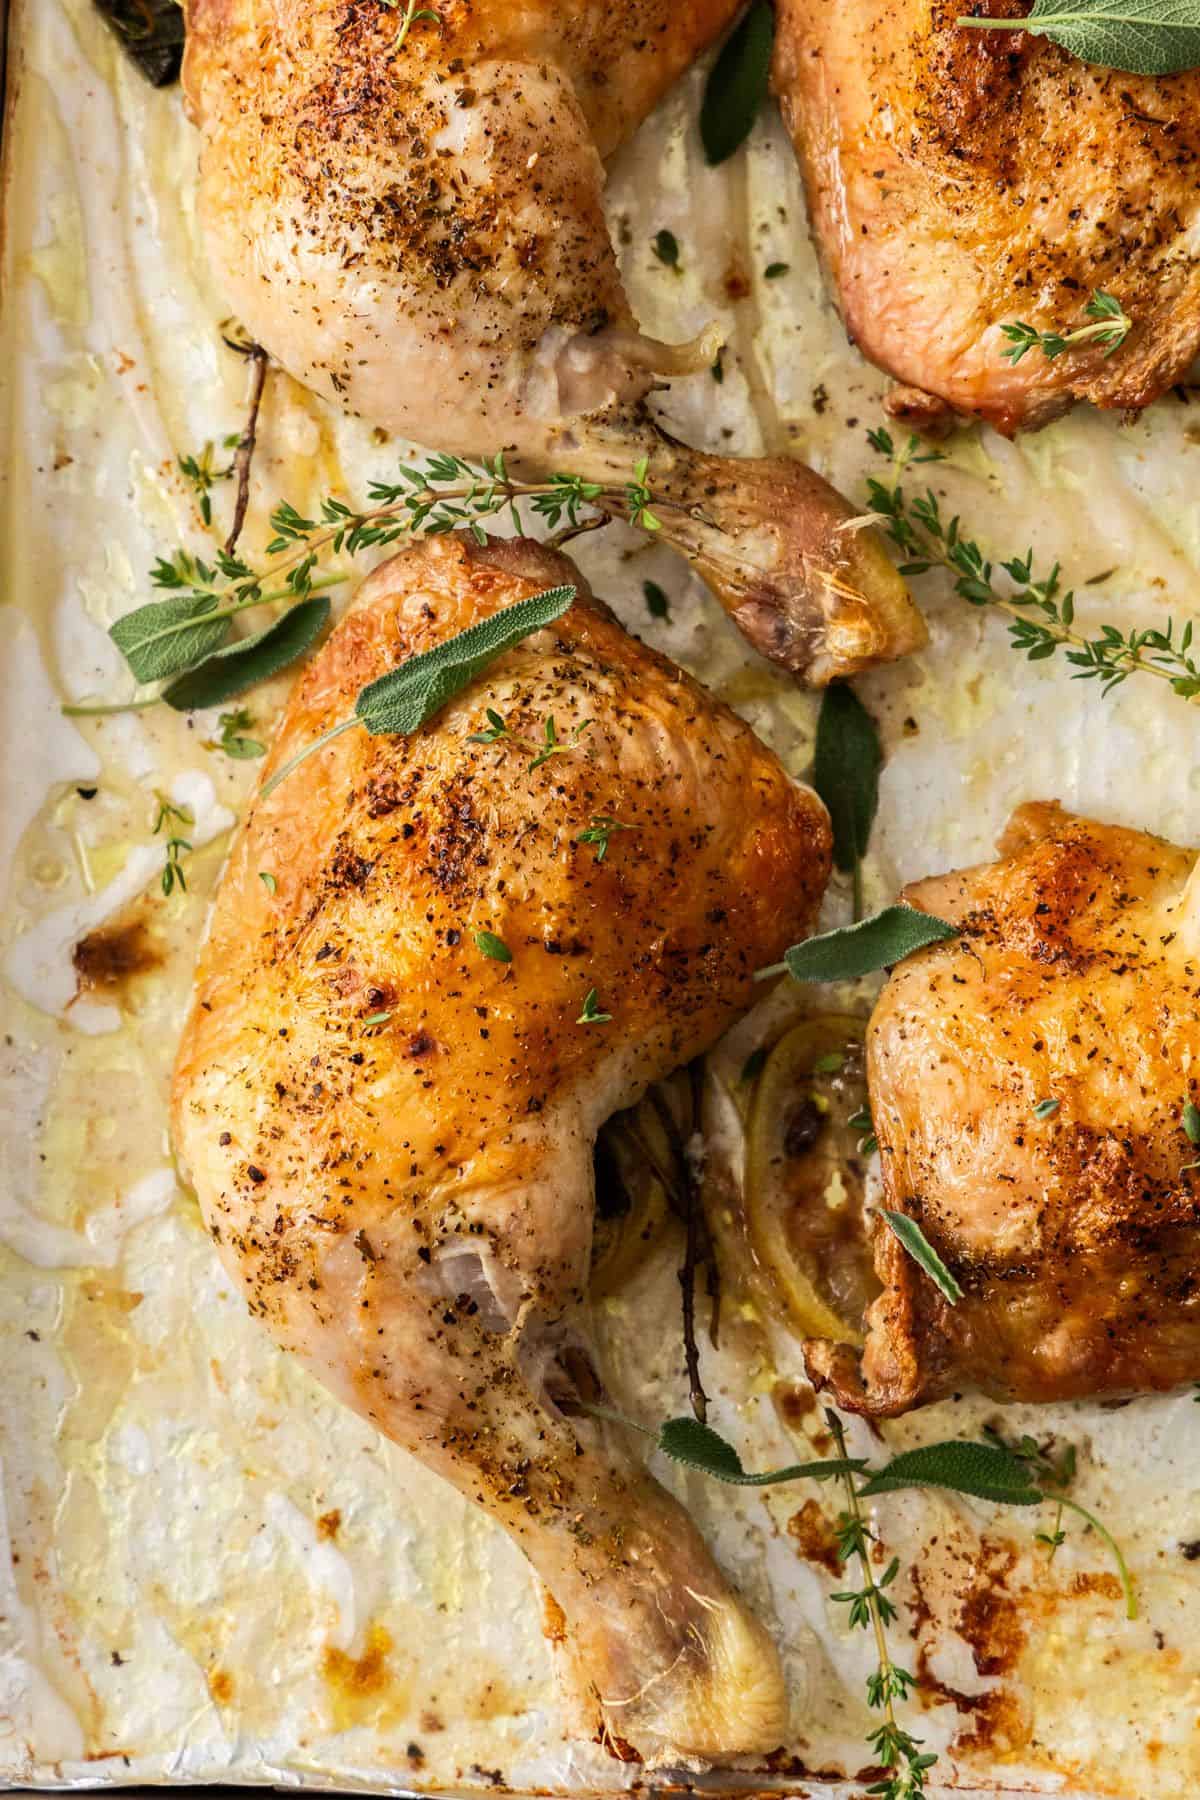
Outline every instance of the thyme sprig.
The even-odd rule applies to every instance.
[[[169,833],[166,842],[166,858],[160,880],[161,891],[165,897],[170,897],[177,887],[182,892],[187,892],[187,881],[182,862],[183,854],[192,852],[193,844],[177,833],[176,827],[191,828],[194,824],[194,814],[185,806],[178,806],[159,794],[158,809],[152,830],[156,836],[166,828]]]
[[[900,449],[883,429],[867,433],[871,447],[892,461],[888,480],[867,479],[871,508],[881,519],[887,534],[904,558],[900,573],[912,576],[940,566],[954,576],[954,592],[974,606],[991,608],[1010,617],[1009,634],[1013,647],[1032,661],[1046,660],[1061,652],[1077,679],[1098,681],[1105,696],[1137,672],[1168,682],[1175,693],[1192,702],[1200,696],[1200,663],[1192,653],[1194,626],[1189,619],[1177,633],[1176,622],[1168,617],[1163,627],[1124,631],[1105,623],[1091,637],[1076,628],[1074,592],[1063,591],[1059,564],[1036,578],[1032,550],[994,565],[975,540],[965,536],[959,516],[945,519],[933,489],[909,499],[901,483],[908,466],[943,460],[942,453],[927,449],[915,435]],[[1007,577],[1007,586],[998,584],[999,573]]]
[[[553,532],[574,533],[619,514],[651,535],[661,529],[645,457],[636,462],[627,481],[601,485],[573,474],[557,474],[542,482],[523,482],[510,476],[502,453],[474,464],[446,453],[432,456],[424,468],[403,465],[395,482],[371,482],[366,507],[355,508],[332,494],[324,496],[311,517],[282,499],[270,515],[273,535],[257,564],[222,546],[207,560],[182,547],[158,559],[150,573],[151,584],[166,595],[123,616],[109,631],[138,682],[157,691],[125,702],[86,704],[63,709],[73,715],[143,708],[161,699],[183,711],[207,703],[208,681],[197,678],[219,654],[222,697],[246,687],[278,669],[284,640],[300,655],[315,641],[309,629],[231,640],[232,620],[254,607],[283,602],[292,610],[347,577],[318,567],[330,558],[383,548],[409,535],[466,529],[482,544],[487,542],[483,521],[507,516],[523,535],[522,505]],[[210,480],[201,459],[193,459],[202,482]]]
[[[1070,349],[1093,342],[1102,346],[1106,357],[1112,355],[1124,342],[1134,322],[1125,312],[1119,300],[1107,292],[1095,290],[1084,311],[1091,323],[1065,332],[1043,331],[1022,320],[1002,324],[999,329],[1010,342],[1001,354],[1015,366],[1032,349],[1038,348],[1047,360],[1054,360]]]
[[[1072,1510],[1100,1534],[1116,1561],[1126,1600],[1126,1617],[1136,1619],[1137,1607],[1132,1578],[1117,1543],[1100,1521],[1067,1493],[1078,1468],[1074,1448],[1068,1445],[1056,1456],[1028,1436],[1011,1445],[994,1430],[985,1432],[985,1441],[949,1440],[898,1453],[881,1467],[848,1455],[842,1420],[831,1408],[825,1415],[837,1455],[760,1473],[746,1470],[735,1447],[699,1418],[679,1417],[665,1422],[655,1431],[608,1408],[580,1401],[577,1410],[629,1427],[651,1439],[659,1451],[684,1466],[736,1487],[764,1487],[807,1479],[840,1481],[846,1502],[834,1528],[841,1566],[857,1561],[863,1585],[834,1592],[830,1600],[846,1608],[849,1627],[874,1632],[877,1665],[866,1680],[867,1704],[883,1718],[868,1734],[868,1742],[885,1775],[866,1791],[885,1800],[909,1800],[926,1792],[925,1777],[937,1760],[898,1720],[895,1708],[920,1688],[915,1676],[892,1658],[886,1631],[899,1615],[889,1591],[901,1571],[896,1558],[876,1577],[870,1546],[878,1541],[866,1524],[861,1501],[897,1491],[932,1488],[1023,1509],[1055,1502],[1058,1512],[1052,1532],[1036,1532],[1036,1541],[1056,1549],[1063,1540],[1063,1509]]]
[[[876,1540],[866,1524],[853,1474],[849,1470],[844,1429],[840,1417],[830,1408],[825,1415],[844,1471],[839,1475],[847,1505],[835,1525],[838,1558],[844,1567],[856,1559],[863,1579],[861,1589],[832,1594],[833,1601],[849,1606],[848,1621],[852,1629],[871,1629],[875,1638],[877,1666],[866,1680],[868,1707],[883,1714],[881,1723],[868,1734],[868,1743],[887,1775],[868,1789],[868,1793],[883,1796],[885,1800],[906,1800],[925,1792],[925,1774],[937,1763],[937,1755],[921,1750],[921,1742],[899,1724],[894,1703],[907,1700],[918,1686],[915,1676],[892,1659],[886,1629],[897,1617],[897,1609],[885,1591],[899,1574],[899,1559],[894,1557],[880,1577],[875,1577],[869,1545]]]

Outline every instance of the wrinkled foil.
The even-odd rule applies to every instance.
[[[129,691],[105,627],[148,596],[146,570],[164,550],[206,543],[176,460],[241,428],[247,370],[219,341],[224,312],[195,229],[192,134],[175,91],[153,92],[126,61],[86,0],[21,0],[14,10],[5,159],[3,593],[0,788],[4,1042],[0,1050],[0,1760],[0,1783],[47,1786],[216,1781],[389,1791],[616,1792],[642,1778],[574,1734],[564,1712],[535,1582],[504,1534],[274,1352],[222,1272],[170,1159],[164,1093],[205,908],[255,770],[213,749],[214,720],[144,712],[67,721],[59,702]],[[1075,1529],[1049,1566],[1029,1516],[932,1493],[888,1496],[871,1523],[903,1565],[895,1652],[924,1679],[926,1703],[905,1712],[956,1791],[1189,1796],[1200,1786],[1199,1411],[1190,1392],[1126,1405],[1007,1409],[1005,1430],[1061,1433],[1080,1448],[1079,1496],[1119,1535],[1139,1582],[1141,1618],[1127,1623],[1101,1545]],[[727,333],[723,377],[680,380],[663,399],[664,418],[692,441],[737,452],[795,451],[861,497],[886,384],[849,349],[820,279],[791,150],[773,116],[724,168],[704,167],[695,130],[702,71],[693,71],[616,161],[607,201],[630,292],[647,332],[682,341],[715,319]],[[888,745],[866,897],[882,904],[903,880],[984,857],[1013,805],[1044,796],[1189,843],[1200,839],[1192,714],[1164,688],[1135,679],[1106,700],[1055,663],[1023,664],[998,621],[966,606],[932,576],[920,584],[933,638],[922,654],[858,683]],[[999,556],[1033,547],[1079,589],[1079,619],[1148,623],[1193,607],[1200,550],[1200,409],[1185,394],[1128,423],[1084,411],[1015,445],[986,432],[958,436],[934,474],[945,503]],[[772,1764],[705,1777],[714,1789],[804,1787],[803,1773],[854,1776],[866,1763],[868,1643],[829,1598],[837,1583],[789,1526],[817,1490],[737,1491],[663,1468],[784,1649],[793,1704],[790,1740]],[[615,526],[577,545],[585,573],[630,623],[734,703],[798,775],[810,765],[816,703],[756,661],[672,553]],[[405,451],[271,374],[244,545],[266,542],[266,510],[282,494],[305,511],[323,491],[361,496]],[[776,1405],[799,1379],[797,1348],[746,1308],[704,1360],[715,1420],[753,1468],[793,1459],[820,1419]],[[598,1315],[605,1365],[623,1408],[649,1422],[685,1408],[671,1242]],[[130,916],[143,922],[145,961],[119,992],[79,991],[71,948],[85,933]],[[192,809],[188,892],[162,899],[156,794]],[[894,1448],[976,1430],[998,1410],[967,1398],[886,1427]],[[651,618],[641,588],[649,578],[670,594],[670,620]],[[661,228],[679,239],[678,271],[653,256]],[[262,730],[287,686],[248,700]],[[848,916],[836,885],[828,922]],[[737,1162],[736,1119],[722,1153]]]

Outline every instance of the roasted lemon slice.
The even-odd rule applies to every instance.
[[[863,1158],[858,1149],[862,1132],[848,1123],[863,1105],[862,1052],[864,1021],[849,1015],[821,1014],[793,1027],[771,1050],[754,1089],[746,1126],[745,1209],[748,1238],[767,1288],[799,1335],[861,1344],[864,1307],[879,1293],[863,1219]]]

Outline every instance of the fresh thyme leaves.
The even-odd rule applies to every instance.
[[[501,714],[492,708],[486,708],[488,728],[469,735],[467,742],[488,745],[504,741],[510,742],[527,751],[531,758],[529,768],[531,773],[556,755],[569,753],[577,749],[583,736],[594,724],[593,720],[584,720],[573,728],[566,739],[559,739],[555,718],[552,714],[543,722],[543,738],[539,741],[533,741],[512,731]]]
[[[529,767],[531,771],[536,770],[556,755],[569,753],[577,748],[582,737],[594,724],[593,720],[584,720],[574,727],[566,740],[559,740],[555,718],[551,715],[544,721],[544,734],[542,744],[538,746]]]
[[[277,891],[277,880],[273,873],[266,871],[259,871],[259,878],[268,894],[273,897]]]
[[[585,997],[581,1013],[575,1022],[580,1025],[591,1024],[603,1024],[611,1021],[612,1017],[610,1013],[600,1010],[598,1002],[597,990],[593,987],[589,989]]]
[[[368,1015],[362,1022],[363,1029],[386,1023],[393,1015],[389,1010],[382,1010]]]
[[[763,272],[765,280],[770,280],[778,279],[790,272],[790,263],[778,261],[767,265]]]
[[[904,558],[900,573],[913,576],[939,566],[954,576],[954,592],[972,605],[991,608],[1010,617],[1009,634],[1013,647],[1032,661],[1046,660],[1061,651],[1078,679],[1096,679],[1106,695],[1136,671],[1168,682],[1175,693],[1192,702],[1200,696],[1200,663],[1192,657],[1193,625],[1189,620],[1178,635],[1171,619],[1161,628],[1123,631],[1106,624],[1090,639],[1076,630],[1074,593],[1063,593],[1057,564],[1041,580],[1034,579],[1032,551],[997,565],[1013,586],[1004,591],[996,584],[996,570],[976,542],[964,536],[958,516],[944,521],[934,492],[908,500],[900,481],[909,464],[942,460],[941,453],[924,450],[915,435],[899,450],[886,429],[867,433],[872,447],[893,461],[889,481],[868,480],[869,503]]]
[[[531,484],[509,478],[502,453],[475,464],[441,453],[430,458],[425,468],[401,467],[396,483],[371,483],[368,508],[358,511],[333,496],[324,497],[311,518],[282,500],[270,515],[274,535],[259,567],[222,548],[210,563],[182,548],[156,562],[150,581],[170,596],[136,608],[109,630],[139,684],[162,684],[191,671],[227,646],[229,657],[243,657],[243,645],[228,643],[234,617],[249,608],[281,600],[294,605],[345,579],[341,573],[314,573],[323,558],[381,548],[414,533],[440,534],[462,527],[486,543],[482,520],[508,515],[518,530],[524,530],[520,509],[524,502],[551,531],[578,532],[615,513],[651,535],[661,529],[645,457],[637,462],[627,482],[605,486],[565,473]],[[186,689],[122,703],[84,704],[63,709],[73,715],[119,711],[173,698],[175,705],[212,704],[243,689],[243,682],[219,696],[191,699]],[[287,627],[277,620],[283,638],[300,629],[300,619]],[[262,678],[248,664],[240,663],[251,681]]]
[[[164,689],[161,698],[176,710],[189,710],[221,704],[280,671],[308,653],[328,624],[331,605],[326,597],[313,595],[295,604],[262,631],[224,644],[203,662],[176,678]]]
[[[421,727],[500,655],[533,633],[554,623],[573,604],[577,590],[568,584],[520,600],[424,652],[418,653],[361,690],[357,698],[354,716],[339,723],[288,760],[262,788],[264,799],[309,755],[359,723],[371,734],[410,734]]]
[[[643,585],[643,593],[648,611],[652,617],[669,621],[670,614],[668,597],[664,589],[657,583],[652,580],[644,580]]]
[[[798,1479],[839,1479],[847,1502],[835,1525],[839,1559],[843,1567],[857,1560],[862,1587],[832,1592],[830,1601],[846,1608],[849,1628],[872,1630],[876,1647],[876,1668],[867,1678],[867,1704],[883,1715],[883,1723],[869,1733],[868,1742],[888,1777],[866,1791],[889,1800],[906,1800],[925,1792],[925,1776],[937,1760],[897,1722],[894,1703],[908,1699],[920,1686],[914,1675],[893,1661],[885,1630],[899,1615],[889,1593],[901,1570],[896,1557],[876,1577],[871,1547],[878,1542],[866,1523],[861,1501],[908,1489],[936,1488],[1003,1505],[1025,1508],[1050,1503],[1057,1508],[1054,1530],[1034,1535],[1053,1550],[1063,1541],[1062,1510],[1073,1510],[1098,1532],[1115,1559],[1126,1600],[1127,1618],[1136,1618],[1136,1594],[1120,1548],[1104,1526],[1066,1492],[1077,1472],[1073,1447],[1055,1459],[1028,1438],[1011,1447],[993,1431],[986,1442],[951,1439],[900,1453],[876,1469],[865,1458],[849,1457],[842,1420],[831,1408],[825,1414],[837,1454],[833,1457],[758,1474],[747,1472],[735,1448],[710,1427],[686,1416],[670,1420],[655,1432],[600,1407],[584,1406],[583,1411],[633,1426],[676,1462],[734,1486],[766,1486]]]
[[[895,1603],[887,1592],[901,1571],[896,1558],[876,1577],[870,1546],[877,1541],[864,1519],[862,1500],[906,1489],[933,1487],[1004,1505],[1029,1508],[1048,1502],[1080,1512],[1106,1540],[1121,1573],[1129,1618],[1135,1616],[1132,1584],[1121,1553],[1104,1527],[1064,1492],[1075,1474],[1074,1455],[1054,1461],[1025,1439],[1017,1450],[993,1436],[989,1442],[946,1441],[903,1452],[876,1469],[866,1459],[848,1457],[844,1429],[838,1413],[826,1410],[837,1456],[759,1474],[747,1473],[735,1448],[708,1426],[686,1417],[671,1420],[651,1435],[660,1450],[678,1462],[730,1485],[763,1486],[800,1479],[840,1479],[847,1503],[836,1524],[839,1559],[844,1566],[856,1560],[862,1577],[862,1587],[836,1591],[829,1598],[846,1609],[849,1627],[874,1631],[877,1667],[866,1680],[868,1705],[883,1715],[883,1723],[870,1732],[868,1742],[888,1777],[867,1791],[896,1800],[923,1793],[925,1776],[936,1760],[897,1721],[893,1702],[907,1700],[919,1684],[913,1675],[892,1660],[885,1630],[898,1617]]]
[[[678,242],[673,233],[666,229],[660,229],[652,241],[653,251],[658,260],[666,266],[679,272],[680,251]]]
[[[222,713],[219,718],[220,736],[217,746],[234,760],[251,760],[265,755],[266,746],[258,740],[243,734],[254,725],[253,716],[243,708],[230,712]]]
[[[962,1289],[954,1276],[928,1241],[919,1224],[906,1214],[882,1207],[881,1214],[904,1250],[933,1282],[952,1307],[962,1298]]]
[[[206,443],[198,456],[188,455],[180,458],[178,465],[181,473],[192,488],[197,497],[200,514],[206,526],[212,523],[211,490],[217,482],[229,479],[234,475],[234,463],[220,470],[213,465],[214,447],[211,441]]]
[[[1011,18],[963,16],[955,21],[961,26],[995,30],[1017,30],[1045,36],[1083,61],[1136,74],[1154,76],[1169,75],[1200,66],[1200,7],[1195,0],[1036,0],[1029,15]]]
[[[494,709],[489,707],[485,710],[488,723],[487,729],[468,735],[467,742],[488,745],[513,737],[503,717]]]
[[[813,785],[829,810],[833,834],[833,854],[837,869],[852,874],[854,918],[862,917],[861,862],[866,853],[878,802],[878,778],[883,756],[874,721],[847,683],[832,683],[823,694],[816,735]]]
[[[1036,1103],[1033,1109],[1034,1116],[1040,1121],[1044,1121],[1055,1116],[1061,1108],[1061,1102],[1058,1098],[1048,1097]]]
[[[1124,342],[1134,323],[1115,297],[1096,289],[1084,310],[1091,323],[1062,333],[1042,331],[1022,320],[1002,324],[1000,329],[1009,342],[1002,354],[1015,365],[1033,348],[1039,348],[1047,360],[1054,360],[1071,348],[1094,342],[1102,346],[1106,356],[1111,356]]]
[[[870,1748],[887,1775],[867,1791],[890,1800],[909,1800],[924,1793],[926,1772],[936,1764],[936,1755],[921,1750],[921,1742],[899,1725],[894,1702],[906,1699],[918,1685],[914,1675],[893,1661],[885,1627],[897,1617],[895,1606],[882,1590],[892,1583],[900,1567],[895,1557],[877,1580],[869,1547],[876,1540],[866,1525],[854,1479],[848,1472],[842,1477],[847,1509],[839,1515],[836,1527],[838,1554],[843,1568],[854,1558],[858,1563],[863,1582],[861,1590],[833,1596],[850,1607],[848,1617],[851,1628],[872,1629],[876,1647],[876,1669],[867,1677],[867,1698],[870,1708],[883,1714],[883,1723],[867,1734]],[[845,1462],[845,1437],[841,1419],[829,1408],[825,1415],[841,1458]]]
[[[488,930],[479,930],[474,933],[474,942],[484,957],[505,964],[510,964],[513,959],[511,951],[500,937]]]
[[[768,0],[754,0],[726,41],[709,74],[700,111],[699,130],[707,162],[712,166],[723,162],[739,148],[749,134],[766,98],[774,32],[774,13]]]
[[[607,855],[611,836],[615,833],[635,829],[614,818],[595,814],[586,829],[577,835],[575,842],[582,845],[593,845],[596,863],[603,862]]]
[[[440,26],[440,17],[437,12],[428,8],[417,9],[416,0],[407,0],[404,11],[393,46],[393,52],[397,52],[403,48],[413,24],[419,21],[430,21]],[[399,10],[400,0],[381,0],[381,4],[392,10]]]
[[[757,972],[755,978],[761,980],[786,972],[799,983],[851,980],[894,965],[923,947],[958,936],[958,927],[906,905],[894,905],[863,921],[813,937],[787,950],[784,961]]]
[[[177,826],[190,827],[194,824],[194,816],[188,807],[176,805],[159,794],[158,809],[152,829],[155,836],[166,828],[169,833],[166,843],[166,858],[160,881],[162,894],[167,898],[177,889],[187,892],[187,882],[182,863],[182,854],[191,852],[193,845],[172,829]]]

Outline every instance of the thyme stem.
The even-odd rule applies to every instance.
[[[254,343],[246,347],[239,344],[234,346],[253,366],[247,418],[237,443],[234,464],[236,487],[234,514],[224,548],[230,557],[234,552],[243,527],[248,505],[251,466],[256,446],[258,419],[269,361],[267,353],[260,345]]]

